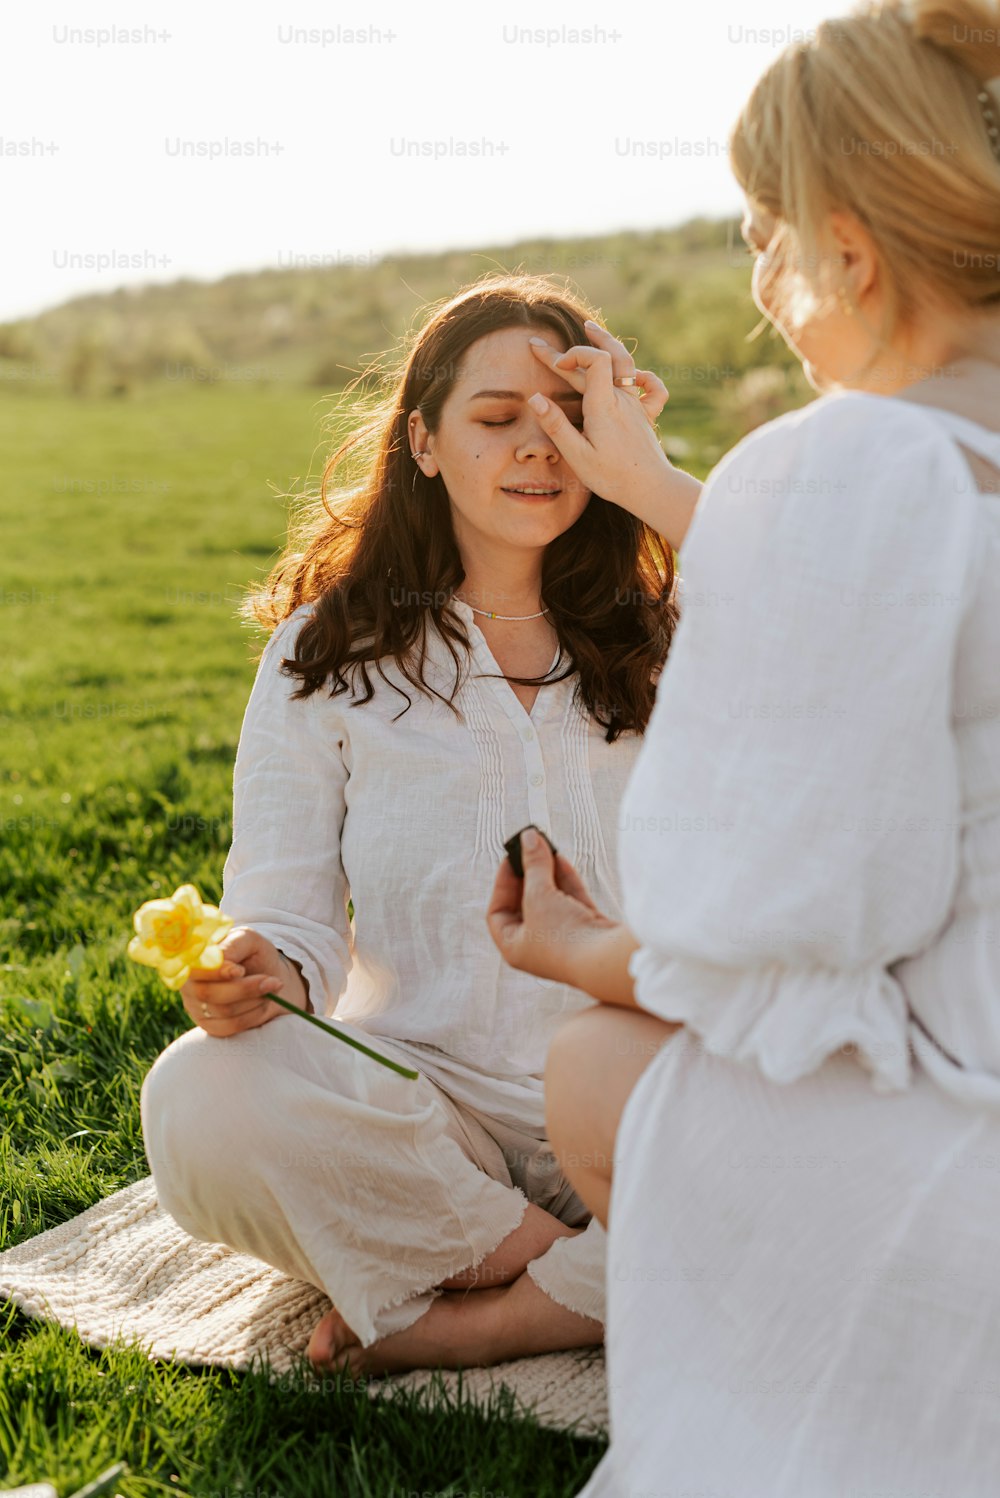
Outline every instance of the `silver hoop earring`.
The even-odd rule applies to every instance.
[[[415,496],[416,475],[423,472],[419,464],[416,460],[424,456],[429,455],[429,450],[421,450],[416,452],[412,452],[411,456],[415,461],[415,466],[411,480],[411,495]]]
[[[412,457],[416,466],[413,470],[413,477],[410,481],[410,493],[416,500],[416,475],[422,472],[418,459],[427,457],[428,448],[423,448],[418,452],[410,452],[410,457]]]

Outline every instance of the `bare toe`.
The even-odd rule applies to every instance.
[[[351,1358],[342,1356],[351,1349],[360,1347],[359,1339],[334,1307],[325,1314],[314,1329],[307,1348],[307,1357],[317,1371],[347,1371]]]

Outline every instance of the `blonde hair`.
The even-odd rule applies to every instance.
[[[1000,4],[995,0],[869,0],[847,16],[823,22],[812,36],[787,48],[760,79],[731,132],[730,163],[744,194],[777,219],[764,273],[779,305],[787,307],[803,284],[822,295],[836,290],[828,259],[819,249],[823,226],[832,210],[848,209],[866,225],[876,245],[887,301],[881,340],[891,338],[929,300],[959,317],[966,330],[1000,308],[1000,167],[977,94],[1000,74]],[[990,96],[997,119],[1000,113],[995,89]]]

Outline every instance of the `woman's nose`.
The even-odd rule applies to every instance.
[[[540,426],[534,425],[533,430],[527,434],[518,445],[516,451],[517,458],[524,460],[539,457],[551,460],[558,460],[560,456],[559,451],[549,436]]]

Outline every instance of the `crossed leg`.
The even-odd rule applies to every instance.
[[[520,1225],[473,1271],[463,1271],[443,1284],[468,1286],[464,1290],[446,1289],[414,1324],[364,1349],[335,1309],[326,1315],[314,1331],[307,1353],[314,1366],[354,1373],[395,1371],[415,1367],[488,1365],[508,1358],[602,1343],[603,1324],[573,1312],[549,1298],[523,1270],[557,1238],[578,1233],[532,1203]],[[602,1225],[607,1226],[615,1136],[627,1098],[646,1067],[680,1026],[660,1020],[647,1012],[602,1005],[577,1014],[559,1029],[551,1044],[545,1082],[548,1137],[568,1180]],[[510,1281],[491,1288],[476,1288],[497,1279]]]
[[[547,1134],[566,1177],[600,1223],[607,1228],[615,1141],[624,1106],[638,1079],[659,1051],[681,1026],[661,1020],[647,1011],[602,1004],[575,1015],[558,1030],[551,1043],[545,1077],[546,1117]]]
[[[530,1261],[541,1256],[558,1238],[575,1236],[586,1229],[572,1228],[531,1202],[522,1221],[475,1270],[467,1270],[442,1282],[443,1294],[411,1325],[364,1348],[335,1307],[315,1327],[306,1353],[315,1368],[358,1374],[402,1371],[417,1367],[483,1367],[512,1358],[603,1343],[604,1323],[574,1312],[549,1297],[525,1271]]]

